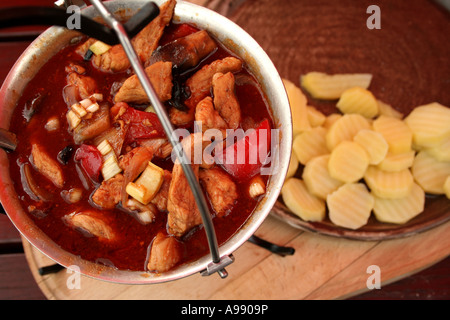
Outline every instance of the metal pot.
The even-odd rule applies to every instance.
[[[270,179],[265,197],[258,205],[252,215],[241,229],[236,232],[234,236],[219,248],[220,256],[229,256],[252,236],[268,215],[280,192],[290,160],[292,137],[292,123],[288,99],[281,79],[272,62],[260,46],[241,28],[226,18],[206,8],[185,2],[179,1],[175,10],[174,21],[192,23],[202,29],[206,29],[232,51],[243,59],[261,84],[271,109],[275,125],[280,134],[276,159],[278,162],[271,167],[276,169]],[[22,208],[9,173],[9,162],[5,151],[0,150],[0,200],[10,219],[23,236],[36,248],[63,267],[77,266],[82,274],[106,281],[131,284],[145,284],[158,283],[182,278],[205,270],[212,258],[207,255],[193,262],[184,264],[168,272],[160,274],[120,270],[84,260],[63,250],[39,229],[35,225]],[[79,35],[77,32],[58,27],[51,27],[32,43],[18,60],[8,75],[0,91],[0,127],[8,129],[12,114],[20,96],[29,81],[46,62],[53,55]],[[144,0],[118,0],[104,3],[110,11],[126,16],[132,16],[146,1]],[[91,6],[83,10],[83,14],[93,17],[98,15]],[[166,0],[154,0],[159,6]]]

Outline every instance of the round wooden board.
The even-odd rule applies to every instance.
[[[48,266],[54,263],[24,240],[25,253],[33,275],[37,283],[48,299],[95,299],[99,300],[158,299],[204,300],[283,299],[336,299],[349,297],[367,291],[366,282],[370,275],[367,271],[368,266],[377,265],[381,273],[381,286],[415,273],[441,260],[450,255],[450,222],[425,232],[406,238],[381,241],[358,241],[331,237],[298,230],[273,217],[269,217],[255,234],[260,237],[276,244],[295,248],[295,255],[283,257],[279,256],[248,242],[234,253],[236,261],[227,268],[229,275],[226,279],[222,279],[216,274],[205,278],[198,274],[176,281],[152,285],[129,285],[109,283],[82,276],[79,280],[80,288],[71,288],[74,283],[74,274],[65,269],[53,274],[42,276],[37,272],[40,267]]]

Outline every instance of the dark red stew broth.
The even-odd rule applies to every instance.
[[[70,45],[54,55],[41,69],[26,87],[13,115],[10,130],[16,134],[19,142],[15,152],[9,153],[11,177],[14,182],[16,191],[24,209],[38,227],[63,249],[86,260],[115,267],[119,269],[141,271],[146,269],[149,247],[156,234],[161,231],[166,232],[167,212],[158,212],[154,223],[144,225],[128,213],[118,208],[104,211],[109,224],[120,236],[120,240],[110,244],[104,242],[93,236],[89,236],[65,224],[62,217],[75,211],[92,208],[90,198],[98,185],[84,179],[72,155],[63,167],[65,182],[63,189],[59,189],[50,181],[34,169],[32,175],[42,191],[51,195],[52,200],[45,202],[34,200],[21,179],[21,169],[24,164],[31,164],[30,155],[33,142],[38,142],[43,145],[50,156],[57,160],[58,152],[71,145],[75,150],[79,147],[74,142],[72,136],[69,132],[66,118],[67,106],[63,98],[63,89],[66,85],[66,74],[65,69],[71,62],[84,67],[87,74],[96,80],[99,91],[104,96],[110,107],[114,106],[113,99],[114,84],[119,83],[130,76],[131,70],[120,73],[105,73],[97,69],[75,52],[76,45]],[[266,118],[272,122],[267,102],[261,89],[245,65],[241,72],[235,74],[236,80],[236,92],[241,108],[243,122],[249,119],[256,124]],[[223,244],[245,223],[256,206],[258,199],[252,199],[248,194],[249,181],[242,181],[237,184],[239,196],[237,203],[226,216],[213,218],[219,244]],[[200,258],[209,252],[207,241],[202,226],[198,226],[180,239],[184,247],[184,263]],[[218,42],[219,48],[193,69],[183,73],[177,81],[183,81],[204,65],[228,56],[236,56]],[[185,36],[187,31],[193,32],[198,30],[191,26],[172,24],[166,30],[159,44],[163,44],[181,36]],[[81,201],[74,204],[67,203],[60,194],[62,190],[68,190],[72,188],[80,188],[84,191]],[[55,132],[49,132],[43,126],[53,115],[59,119],[61,128]],[[154,160],[155,164],[169,170],[174,164],[169,156],[166,160]]]

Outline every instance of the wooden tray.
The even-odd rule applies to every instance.
[[[450,106],[450,91],[444,86],[450,72],[449,14],[430,2],[416,0],[402,4],[397,1],[376,1],[381,6],[382,30],[368,30],[366,25],[368,1],[359,1],[356,6],[353,0],[287,1],[257,0],[219,1],[196,0],[192,2],[207,5],[230,17],[245,29],[262,45],[274,62],[282,76],[297,83],[301,73],[315,70],[332,73],[343,72],[372,72],[375,76],[371,88],[379,98],[405,112],[408,108],[435,100]],[[382,286],[428,267],[450,255],[450,221],[418,233],[410,232],[408,237],[397,239],[367,239],[361,241],[329,236],[301,230],[286,223],[287,219],[280,220],[277,213],[267,219],[256,233],[257,236],[280,245],[294,247],[294,256],[280,257],[248,242],[235,252],[236,261],[228,267],[229,277],[224,280],[216,276],[202,277],[198,274],[174,282],[143,286],[122,285],[104,282],[81,276],[80,289],[69,289],[67,284],[72,274],[63,269],[55,274],[40,276],[37,269],[54,263],[24,241],[25,253],[32,272],[39,286],[48,299],[333,299],[349,297],[367,290],[368,266],[375,265],[380,267]],[[335,111],[332,104],[309,100],[327,114]]]

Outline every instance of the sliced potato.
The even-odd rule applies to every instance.
[[[343,92],[336,106],[342,113],[347,114],[351,114],[355,113],[363,116],[370,119],[378,115],[379,111],[378,103],[376,99],[372,93],[368,90],[360,87],[355,87],[347,89]]]
[[[374,205],[374,198],[363,183],[348,183],[350,184],[345,184],[328,196],[326,203],[328,208],[330,220],[335,224],[342,227],[350,229],[357,229],[367,224],[369,218]]]
[[[409,126],[413,134],[413,143],[420,148],[424,147],[427,148],[431,148],[436,146],[443,142],[446,138],[450,136],[450,109],[440,104],[435,102],[415,108],[405,119],[405,123]]]
[[[425,149],[429,154],[439,161],[445,161],[450,162],[450,136],[446,138],[442,141],[442,142],[435,146],[431,148]]]
[[[402,170],[397,172],[389,172],[381,170],[374,166],[369,166],[364,176],[364,179],[368,186],[376,197],[391,199],[401,198],[407,196],[410,191],[414,181],[413,177],[409,169]]]
[[[411,130],[402,120],[395,118],[382,115],[376,119],[373,123],[373,127],[374,131],[378,132],[383,135],[389,146],[389,152],[394,153],[402,153],[409,152],[412,148],[412,139],[413,135]]]
[[[348,183],[355,182],[363,178],[365,172],[369,165],[369,157],[364,149],[358,144],[352,141],[342,141],[332,152],[328,164],[329,175],[333,178]]]
[[[328,169],[328,164],[330,155],[322,155],[314,158],[307,162],[304,168],[302,177],[309,191],[314,195],[325,200],[327,195],[331,193],[345,183],[335,179],[330,176]]]
[[[328,154],[329,151],[326,145],[326,138],[327,130],[322,127],[317,127],[302,133],[298,135],[294,138],[293,146],[293,150],[298,160],[301,164],[305,164],[312,158],[321,155]]]
[[[332,113],[326,117],[325,122],[321,125],[328,130],[336,121],[342,117],[342,115],[338,113]]]
[[[358,114],[345,114],[334,122],[334,124],[329,128],[326,136],[326,140],[327,146],[331,152],[337,145],[343,141],[352,141],[354,137],[360,130],[367,129],[371,129],[371,125],[369,121],[364,117]]]
[[[299,87],[298,87],[292,82],[286,79],[282,79],[288,96],[292,116],[293,134],[294,137],[299,134],[310,129],[311,127],[308,118],[307,103],[307,99]]]
[[[326,116],[320,111],[316,108],[312,106],[307,106],[308,115],[308,119],[311,126],[312,127],[316,127],[320,126],[325,122],[326,118]]]
[[[375,165],[380,163],[386,157],[388,150],[389,146],[384,138],[380,133],[370,130],[365,129],[358,132],[354,138],[354,141],[360,145],[367,152],[369,156],[369,164]]]
[[[287,179],[291,177],[294,176],[298,168],[299,164],[299,162],[294,152],[292,152],[291,155],[291,157],[288,169],[286,176],[286,180]]]
[[[367,89],[370,85],[372,78],[372,74],[337,74],[331,75],[319,72],[311,72],[300,77],[301,86],[312,95],[311,96],[317,99],[332,100],[339,99],[344,91],[353,87],[361,87]]]
[[[411,170],[414,178],[419,185],[423,188],[426,193],[435,194],[445,194],[444,187],[446,179],[450,174],[450,162],[442,162],[437,160],[425,151],[420,151],[416,156],[413,163]]]
[[[379,100],[377,100],[379,109],[379,114],[382,115],[399,119],[403,119],[404,115],[399,111],[394,108],[390,105]]]
[[[425,192],[420,186],[415,183],[413,183],[411,190],[405,197],[394,199],[388,199],[375,196],[375,202],[373,211],[377,220],[381,222],[399,224],[404,224],[416,216],[423,212],[425,204]]]
[[[282,198],[286,206],[295,214],[305,221],[321,221],[325,218],[326,212],[325,201],[311,194],[308,190],[304,182],[300,179],[294,178],[290,178],[285,183],[281,192]]]
[[[448,199],[450,199],[450,176],[448,176],[445,181],[444,186],[444,188],[445,194]]]
[[[378,164],[378,168],[384,171],[393,172],[400,171],[406,169],[411,168],[414,160],[415,155],[415,151],[411,150],[411,151],[403,153],[396,154],[388,153],[384,159]]]

